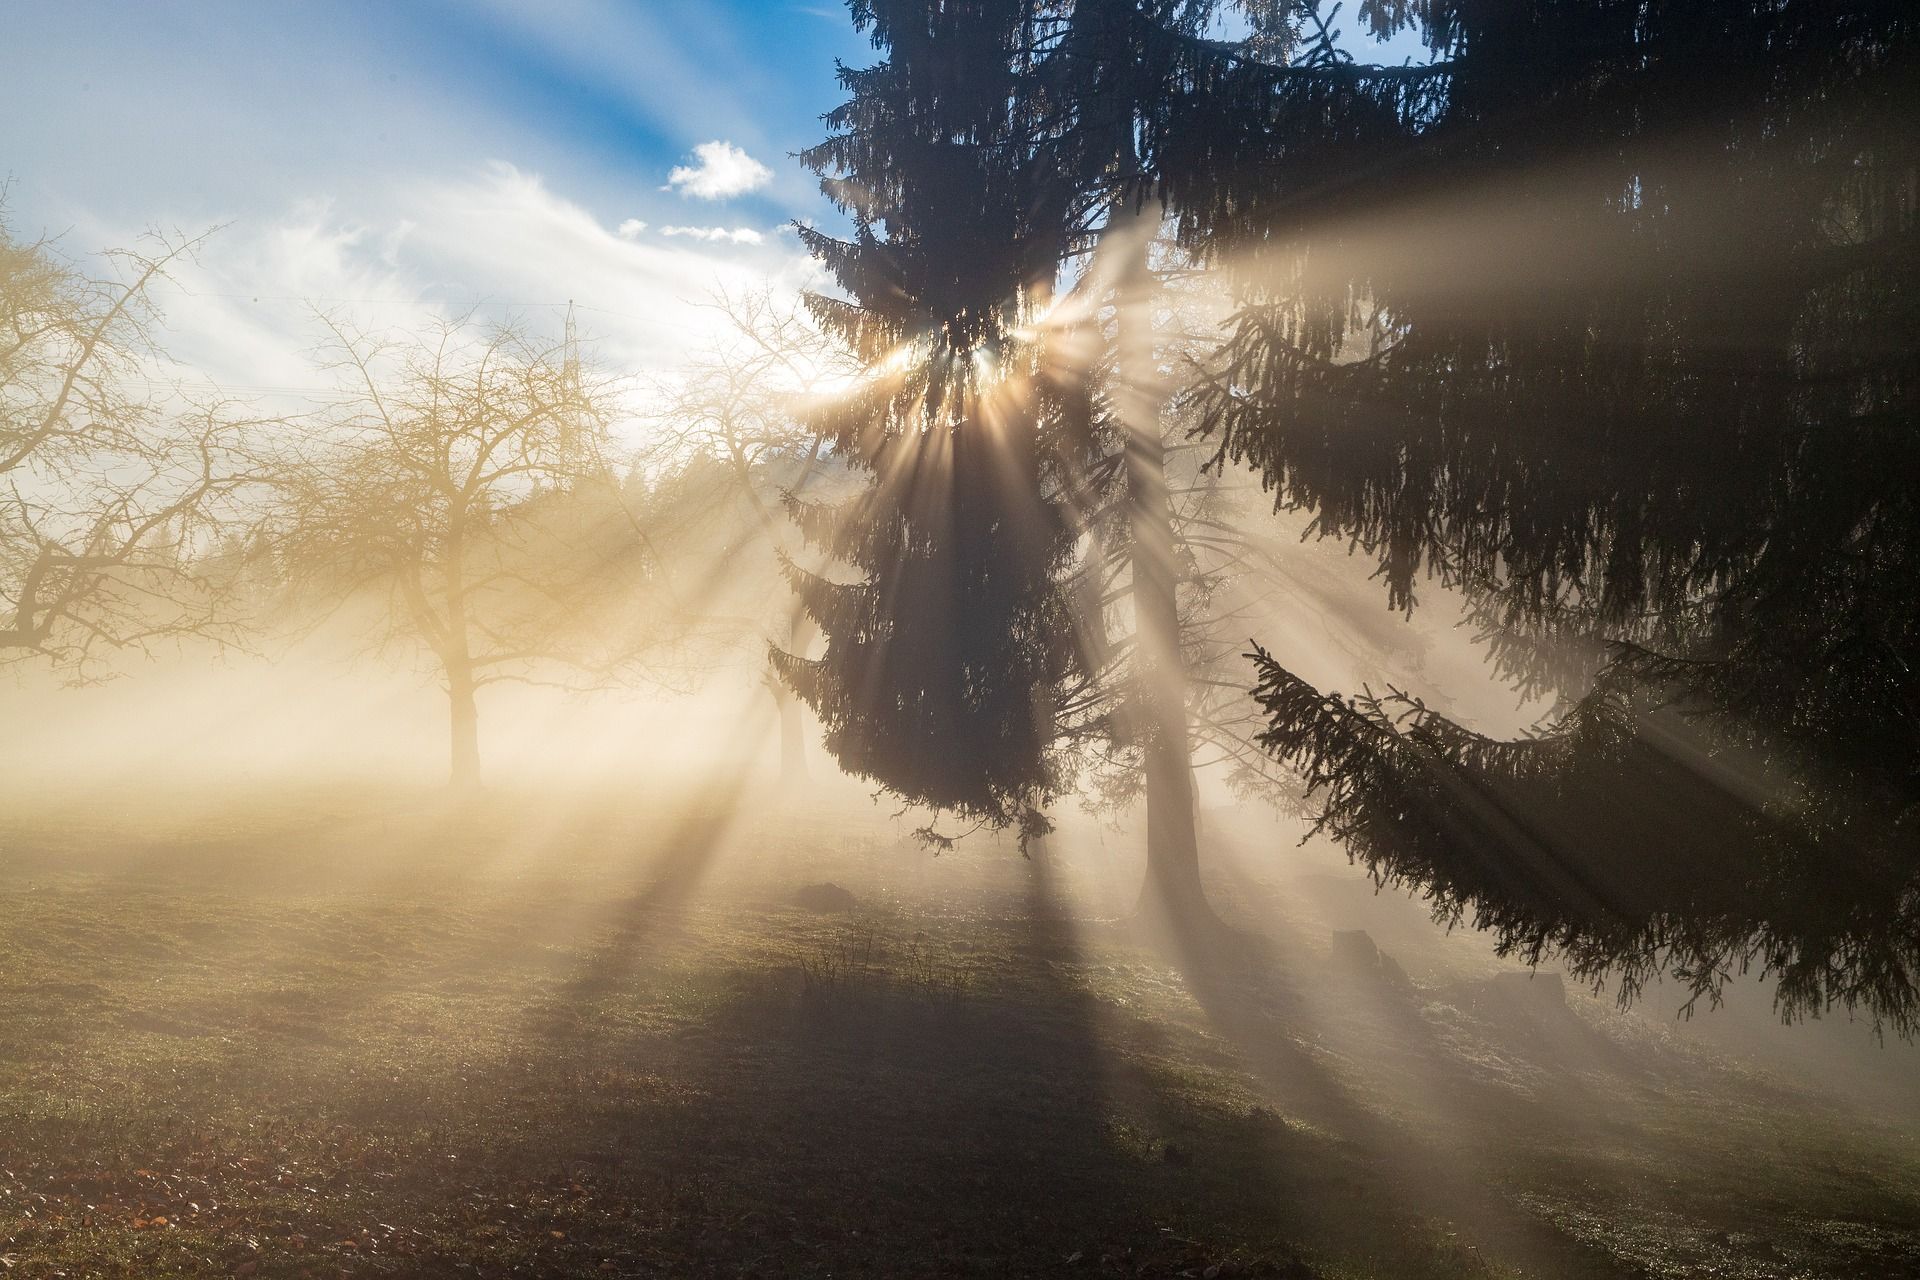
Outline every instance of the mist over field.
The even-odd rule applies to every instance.
[[[1665,1280],[1920,1276],[1920,19],[1894,0],[1363,0],[901,0],[141,6],[91,0],[0,15],[0,976],[0,1274],[36,1277],[1058,1276]]]

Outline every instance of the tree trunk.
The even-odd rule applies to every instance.
[[[450,664],[448,672],[448,687],[451,715],[450,784],[457,788],[469,788],[479,785],[480,765],[477,728],[477,706],[472,672],[462,664]]]
[[[1139,211],[1129,206],[1117,210],[1109,229],[1122,263],[1116,283],[1116,350],[1119,378],[1116,406],[1126,432],[1126,477],[1132,539],[1132,593],[1136,633],[1132,697],[1134,731],[1143,748],[1147,810],[1147,870],[1137,910],[1147,921],[1181,930],[1216,923],[1201,886],[1184,665],[1179,632],[1175,543],[1160,416],[1166,397],[1155,359],[1152,310],[1155,287],[1148,260],[1155,206]]]
[[[1200,793],[1199,772],[1197,768],[1189,767],[1189,784],[1192,795],[1193,824],[1197,839],[1204,831]]]

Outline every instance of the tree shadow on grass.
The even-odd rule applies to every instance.
[[[589,1146],[569,1152],[548,1134],[514,1161],[596,1169],[632,1203],[656,1206],[647,1253],[620,1260],[688,1273],[899,1275],[1094,1273],[1145,1275],[1315,1274],[1295,1249],[1304,1240],[1318,1257],[1397,1276],[1483,1275],[1485,1268],[1380,1196],[1379,1179],[1349,1148],[1212,1093],[1182,1065],[1182,1050],[1086,986],[1079,930],[1038,866],[1020,912],[968,921],[966,950],[941,953],[971,970],[964,987],[916,986],[905,958],[949,945],[906,922],[868,948],[869,964],[830,982],[796,963],[719,976],[709,1015],[666,1036],[614,1043],[598,1018],[551,1047],[552,1058],[617,1066],[631,1080],[670,1081],[671,1104],[596,1105]]]
[[[968,921],[965,939],[916,928],[933,920],[898,920],[877,940],[857,921],[840,926],[864,949],[860,966],[830,981],[807,974],[805,940],[792,962],[704,973],[703,1016],[663,1034],[627,1035],[616,1017],[551,1025],[523,1072],[579,1106],[506,1157],[515,1167],[553,1167],[555,1177],[590,1176],[648,1220],[642,1248],[631,1234],[603,1239],[615,1267],[685,1274],[845,1275],[1124,1274],[1307,1274],[1259,1196],[1228,1226],[1212,1202],[1243,1194],[1247,1184],[1215,1196],[1221,1163],[1196,1168],[1139,1130],[1138,1094],[1162,1083],[1114,1059],[1108,1016],[1072,975],[1082,958],[1072,921],[1038,871],[1019,912]],[[768,924],[819,941],[817,925],[776,916]],[[685,921],[688,935],[721,928],[710,909]],[[707,958],[725,970],[726,951]]]
[[[1363,971],[1312,945],[1283,925],[1263,934],[1196,934],[1169,945],[1208,1026],[1233,1042],[1278,1108],[1346,1141],[1388,1199],[1411,1212],[1453,1225],[1478,1254],[1529,1274],[1580,1276],[1640,1275],[1649,1257],[1734,1274],[1774,1274],[1788,1258],[1769,1241],[1785,1245],[1805,1274],[1867,1274],[1878,1265],[1873,1249],[1911,1246],[1914,1201],[1865,1184],[1841,1191],[1806,1173],[1757,1181],[1754,1170],[1803,1157],[1817,1165],[1835,1131],[1793,1132],[1807,1104],[1746,1073],[1607,1035],[1562,1000],[1557,982],[1487,981],[1420,988],[1383,969]],[[1860,1246],[1816,1238],[1836,1211],[1866,1224]],[[1257,902],[1224,857],[1215,864],[1243,904]],[[1787,1215],[1776,1195],[1790,1185],[1801,1202]],[[1284,914],[1267,898],[1269,919]]]
[[[833,985],[806,971],[822,946],[850,946],[872,921],[820,917],[705,891],[745,780],[691,797],[587,905],[557,878],[479,908],[433,901],[443,920],[399,966],[319,954],[324,929],[295,938],[260,907],[268,963],[315,964],[300,990],[325,1001],[325,1039],[299,1040],[227,1017],[216,1035],[176,1036],[167,1024],[132,1033],[70,1086],[50,1068],[5,1119],[10,1171],[92,1224],[63,1238],[72,1274],[230,1274],[232,1241],[257,1240],[262,1275],[295,1276],[321,1262],[359,1274],[706,1275],[1222,1274],[1476,1276],[1520,1258],[1534,1275],[1620,1275],[1623,1267],[1586,1258],[1439,1181],[1471,1181],[1445,1149],[1425,1149],[1290,1037],[1314,1034],[1312,1012],[1275,975],[1307,972],[1300,954],[1232,948],[1197,951],[1182,967],[1204,1028],[1167,1016],[1165,969],[1111,930],[1076,919],[1042,864],[978,913],[891,919],[859,976]],[[1369,1035],[1420,1056],[1418,1019],[1388,1000]],[[62,973],[48,956],[41,976],[117,1000],[137,983],[125,974]],[[365,938],[404,935],[421,903],[371,903]],[[245,984],[195,997],[216,1005],[255,998]],[[181,1227],[131,1228],[161,1211]]]
[[[1398,1103],[1446,1111],[1458,1105],[1452,1082],[1435,1071],[1445,1057],[1413,999],[1373,981],[1329,974],[1324,960],[1308,952],[1295,937],[1212,929],[1178,930],[1160,939],[1211,1029],[1231,1042],[1272,1103],[1285,1114],[1342,1143],[1370,1199],[1434,1224],[1467,1255],[1522,1274],[1599,1278],[1637,1276],[1642,1270],[1594,1249],[1505,1198],[1473,1151],[1433,1139],[1391,1118],[1378,1094],[1361,1084],[1374,1065],[1353,1058],[1354,1075],[1338,1079],[1330,1067],[1346,1054],[1388,1053],[1403,1062]],[[1308,1194],[1301,1207],[1325,1217],[1319,1228],[1341,1234],[1352,1220],[1339,1204]],[[1350,1038],[1356,1023],[1367,1023],[1364,1041]]]

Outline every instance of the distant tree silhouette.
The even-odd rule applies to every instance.
[[[803,654],[811,637],[812,622],[779,582],[772,591],[740,567],[737,552],[757,535],[783,554],[797,534],[785,510],[783,494],[817,500],[820,480],[837,478],[841,468],[827,455],[825,435],[807,410],[823,386],[851,377],[850,354],[812,322],[799,303],[780,299],[769,288],[716,296],[708,303],[724,322],[714,342],[662,387],[644,466],[673,491],[673,501],[701,509],[687,512],[703,524],[743,506],[752,532],[712,531],[728,542],[725,563],[704,565],[701,609],[712,616],[714,587],[722,580],[749,580],[758,600],[740,600],[735,630],[762,652],[769,637],[786,650]],[[806,779],[802,709],[791,689],[768,664],[759,673],[779,712],[781,779],[791,786]]]
[[[1205,427],[1329,534],[1356,539],[1378,556],[1391,604],[1410,610],[1425,572],[1469,593],[1503,670],[1530,691],[1562,693],[1564,710],[1536,741],[1493,742],[1402,697],[1324,697],[1262,652],[1259,692],[1273,717],[1266,742],[1324,789],[1323,821],[1380,874],[1426,886],[1443,916],[1472,915],[1529,958],[1560,949],[1581,974],[1619,973],[1628,991],[1664,968],[1711,997],[1727,973],[1755,962],[1779,979],[1784,1013],[1855,1003],[1909,1031],[1920,1008],[1920,535],[1914,488],[1920,438],[1920,14],[1907,4],[1707,1],[1646,4],[1372,0],[1359,13],[1378,33],[1413,25],[1435,55],[1427,67],[1358,67],[1323,40],[1287,66],[1218,63],[1168,97],[1147,144],[1190,248],[1223,264],[1244,302],[1210,388]]]
[[[1147,822],[1147,869],[1138,912],[1153,922],[1186,929],[1213,918],[1201,883],[1190,706],[1192,646],[1182,642],[1181,605],[1182,553],[1167,468],[1166,415],[1171,391],[1156,323],[1162,304],[1150,252],[1166,211],[1165,192],[1142,149],[1143,129],[1168,94],[1171,69],[1160,54],[1166,42],[1204,58],[1227,57],[1236,46],[1207,42],[1201,35],[1222,4],[1152,0],[1086,0],[1075,4],[1035,5],[1029,32],[1043,58],[1028,95],[1049,105],[1058,132],[1049,166],[1068,185],[1094,249],[1092,265],[1080,286],[1089,304],[1109,307],[1112,315],[1105,396],[1122,482],[1124,525],[1118,542],[1127,566],[1131,648],[1124,674],[1124,699],[1110,726],[1138,753]],[[1281,53],[1292,47],[1292,27],[1273,5],[1249,5],[1257,45]]]

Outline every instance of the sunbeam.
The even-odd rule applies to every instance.
[[[850,0],[844,4],[170,6],[21,0],[0,43],[10,177],[0,185],[0,1201],[0,1274],[113,1278],[1051,1276],[1440,1280],[1920,1277],[1920,19],[1898,0]]]

